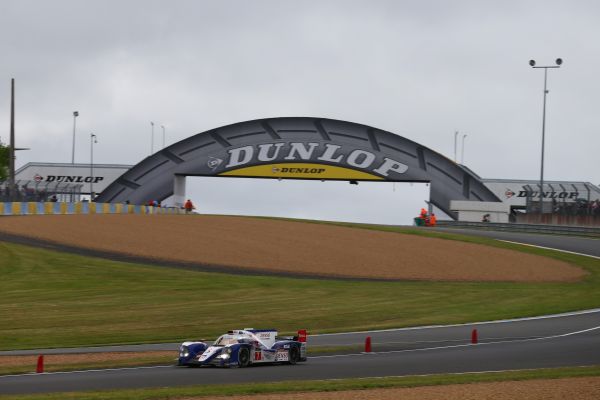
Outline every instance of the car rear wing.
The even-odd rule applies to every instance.
[[[307,341],[307,331],[306,329],[302,329],[297,332],[297,335],[293,336],[278,336],[277,335],[276,340],[290,340],[297,341],[302,343],[306,343]]]

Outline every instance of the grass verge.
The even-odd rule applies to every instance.
[[[547,369],[480,373],[453,374],[397,377],[349,379],[313,381],[297,381],[270,383],[240,384],[230,385],[206,385],[185,387],[110,391],[61,393],[38,395],[12,396],[0,396],[4,400],[14,399],[29,400],[79,399],[84,400],[153,400],[213,396],[227,396],[261,394],[278,394],[300,392],[330,392],[352,390],[363,390],[383,388],[405,388],[427,386],[526,380],[600,376],[600,366]]]
[[[174,365],[177,354],[175,351],[168,352],[164,351],[158,352],[132,352],[110,353],[92,353],[70,354],[48,355],[44,355],[44,372],[51,372],[116,368],[161,365]],[[38,356],[30,355],[32,356],[0,356],[0,375],[26,374],[35,372],[37,364]]]
[[[496,241],[491,239],[384,226],[359,225],[357,227],[421,235],[488,245],[556,258],[577,265],[590,273],[584,281],[573,283],[432,282],[409,281],[399,282],[374,282],[284,278],[268,276],[248,276],[208,273],[112,261],[69,254],[0,242],[0,316],[0,350],[137,343],[168,342],[217,336],[227,329],[256,325],[257,320],[288,334],[299,328],[307,328],[312,333],[394,328],[419,325],[461,323],[564,312],[600,306],[600,260],[581,256]]]

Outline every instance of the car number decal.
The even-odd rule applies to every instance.
[[[281,350],[276,352],[276,361],[289,361],[289,355],[288,351]]]

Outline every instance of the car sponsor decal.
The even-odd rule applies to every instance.
[[[289,361],[289,354],[287,350],[278,350],[276,354],[275,360],[279,362],[288,361]]]

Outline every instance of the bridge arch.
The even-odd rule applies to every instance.
[[[199,133],[152,154],[130,169],[105,189],[97,198],[97,202],[123,202],[127,200],[134,204],[142,204],[150,199],[163,200],[173,195],[176,205],[185,201],[185,176],[240,177],[290,179],[343,180],[405,182],[430,182],[430,202],[449,215],[454,216],[450,209],[450,200],[500,201],[472,172],[433,150],[398,135],[369,126],[345,121],[320,118],[298,117],[282,117],[241,122]]]

